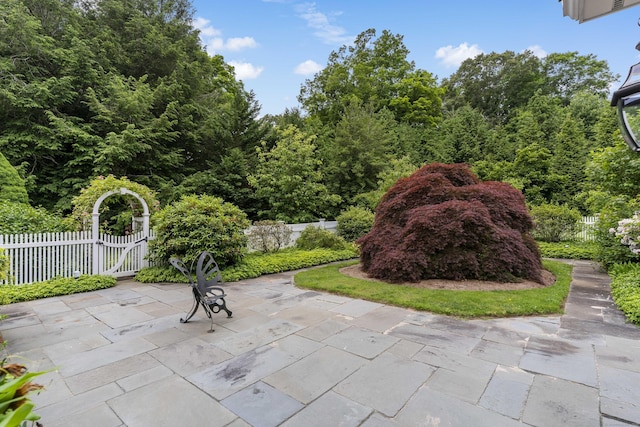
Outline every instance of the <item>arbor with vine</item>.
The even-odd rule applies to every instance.
[[[156,198],[156,193],[145,185],[131,181],[126,177],[116,178],[112,175],[100,176],[92,180],[89,186],[81,190],[80,194],[72,199],[73,210],[70,219],[78,230],[88,230],[91,226],[91,216],[94,204],[102,195],[108,192],[125,188],[138,194],[145,200],[151,214],[159,210],[159,202]],[[108,212],[114,208],[110,215],[110,228],[120,229],[123,218],[136,217],[142,215],[142,207],[136,198],[126,195],[115,194],[107,199],[101,204],[101,214]],[[128,210],[121,207],[124,199]],[[115,209],[120,201],[120,210]]]

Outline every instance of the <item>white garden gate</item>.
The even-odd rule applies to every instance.
[[[142,268],[147,266],[146,256],[148,251],[149,229],[149,211],[147,203],[140,195],[126,188],[121,188],[104,193],[94,204],[92,215],[92,224],[93,256],[92,266],[93,274],[100,274],[120,277],[133,275]],[[110,196],[116,194],[129,195],[136,198],[141,204],[143,209],[141,230],[133,230],[131,234],[123,236],[113,236],[105,234],[99,232],[99,208],[103,201]]]

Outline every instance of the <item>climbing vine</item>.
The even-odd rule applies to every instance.
[[[91,181],[89,186],[81,190],[80,194],[72,199],[73,210],[71,218],[75,226],[78,230],[85,230],[91,228],[91,216],[94,204],[102,195],[110,191],[118,190],[124,188],[136,193],[144,199],[148,206],[150,215],[159,210],[159,202],[156,198],[156,193],[145,185],[131,181],[126,177],[116,178],[112,175],[105,176],[100,176]],[[100,207],[100,214],[108,212],[111,206],[124,198],[128,204],[130,211],[126,213],[130,216],[141,216],[143,212],[143,208],[135,197],[125,194],[116,194],[104,200]]]

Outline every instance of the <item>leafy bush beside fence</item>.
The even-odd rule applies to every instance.
[[[150,258],[154,263],[167,264],[170,257],[175,256],[182,258],[187,265],[194,261],[203,250],[211,252],[221,268],[233,265],[241,261],[247,250],[247,237],[243,231],[251,225],[245,213],[233,204],[225,202],[220,198],[207,195],[191,195],[184,197],[179,201],[165,207],[155,215],[155,226],[156,238],[149,242]]]
[[[574,237],[578,231],[582,217],[578,210],[569,208],[568,206],[564,206],[552,204],[543,204],[529,208],[535,224],[535,226],[532,232],[533,237],[537,240],[548,242],[558,242],[568,240],[574,240]]]
[[[351,245],[338,235],[327,230],[312,226],[308,226],[299,236],[295,243],[295,247],[302,250],[311,250],[317,248],[323,248],[335,250],[343,250],[349,248]]]
[[[280,221],[264,220],[266,221],[256,221],[247,233],[249,249],[264,252],[273,252],[287,247],[290,243],[292,231],[287,225]]]
[[[336,219],[338,223],[337,228],[337,234],[341,237],[350,242],[355,241],[369,232],[373,227],[375,216],[371,210],[355,206],[352,206],[340,214]]]
[[[7,277],[9,270],[9,259],[4,248],[0,248],[0,282],[1,282],[7,279]]]

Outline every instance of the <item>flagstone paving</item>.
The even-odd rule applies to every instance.
[[[44,426],[140,427],[153,426],[409,426],[640,426],[640,329],[629,324],[611,301],[608,276],[588,261],[570,261],[575,267],[565,314],[561,316],[476,320],[464,320],[296,288],[292,283],[293,272],[227,284],[228,303],[235,317],[216,316],[213,333],[208,333],[210,322],[200,310],[187,325],[178,321],[191,307],[191,292],[186,285],[137,283],[130,280],[120,281],[115,288],[0,307],[8,318],[0,323],[0,330],[8,344],[6,352],[33,370],[52,370],[37,380],[47,388],[33,399]]]

